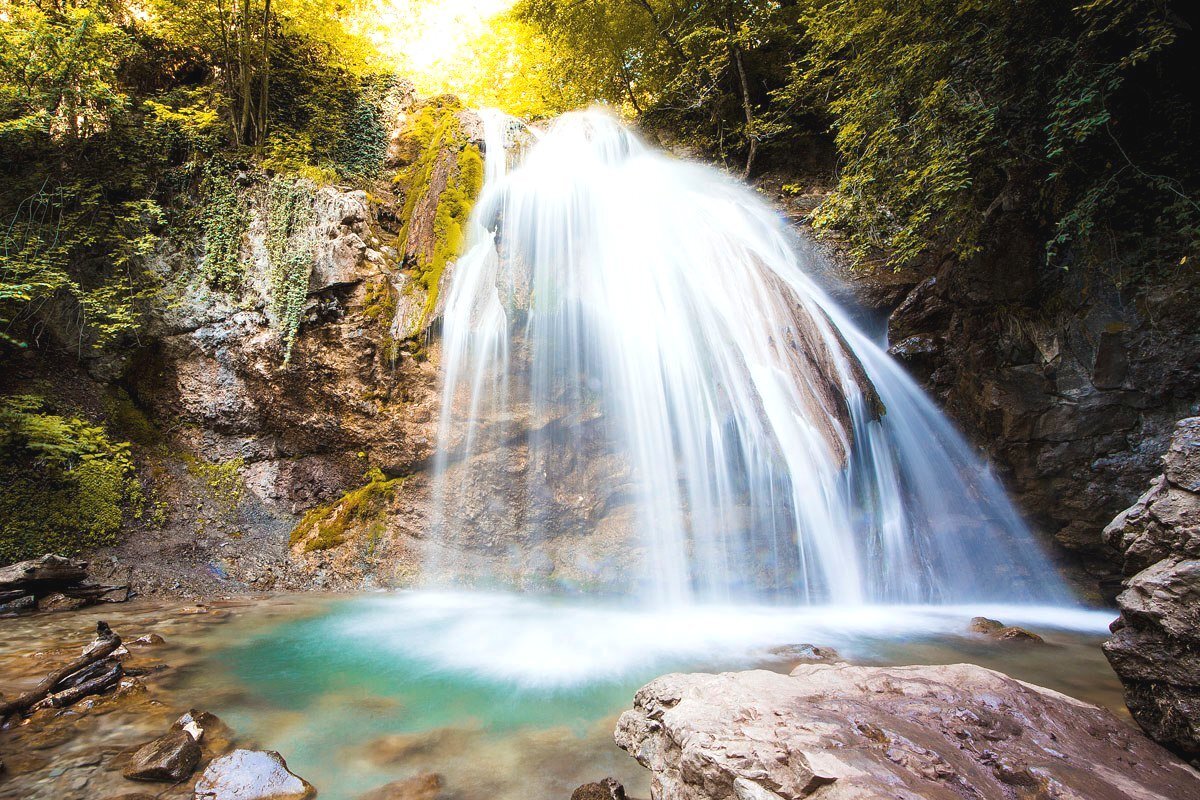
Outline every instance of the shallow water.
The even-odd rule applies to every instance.
[[[715,671],[759,667],[787,672],[796,662],[769,652],[776,647],[803,642],[835,647],[848,661],[867,664],[978,663],[1123,713],[1119,685],[1099,650],[1111,612],[1013,606],[812,608],[702,606],[653,611],[631,606],[500,594],[421,591],[330,599],[279,599],[243,611],[204,641],[204,654],[182,677],[176,691],[199,698],[257,745],[281,751],[291,767],[316,785],[325,799],[346,800],[383,783],[428,771],[441,772],[454,798],[566,798],[581,783],[613,774],[636,796],[648,796],[648,774],[611,742],[615,720],[641,684],[662,673],[685,670]],[[969,618],[983,614],[1042,633],[1049,643],[1042,647],[996,642],[966,633]]]

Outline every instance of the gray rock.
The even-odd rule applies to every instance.
[[[135,752],[129,764],[123,771],[124,777],[134,780],[177,782],[182,780],[192,773],[201,755],[201,749],[196,739],[185,731],[179,730],[170,732],[144,745]]]
[[[663,676],[637,691],[634,708],[619,717],[615,740],[653,773],[652,796],[674,800],[795,800],[811,796],[827,800],[960,800],[964,798],[1058,797],[1103,800],[1200,797],[1200,774],[1158,745],[1102,709],[980,667],[965,665],[889,668],[814,664],[798,666],[790,676],[764,671]]]
[[[288,770],[285,760],[278,752],[238,749],[211,762],[195,785],[194,796],[197,800],[306,800],[316,796],[316,790],[306,781]]]
[[[1104,540],[1123,554],[1124,588],[1116,600],[1122,616],[1114,626],[1114,635],[1104,646],[1105,653],[1124,686],[1126,702],[1135,719],[1151,737],[1198,765],[1200,761],[1200,538],[1200,417],[1180,420],[1163,459],[1164,471],[1134,505],[1117,516],[1104,530]]]

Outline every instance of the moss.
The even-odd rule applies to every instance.
[[[381,279],[367,283],[365,290],[364,303],[364,316],[385,326],[389,326],[396,313],[397,299],[394,289],[389,281],[385,279]]]
[[[241,478],[241,471],[245,464],[244,459],[237,458],[222,462],[209,462],[186,453],[182,458],[190,474],[201,480],[211,500],[228,511],[232,511],[240,505],[244,490],[244,484]]]
[[[365,485],[346,493],[336,501],[310,510],[292,532],[290,540],[292,546],[303,544],[304,552],[328,550],[338,546],[345,542],[351,530],[366,526],[368,539],[368,550],[372,553],[383,532],[387,506],[403,483],[404,478],[387,478],[379,469],[371,469],[364,477],[368,480]]]
[[[483,184],[484,170],[483,157],[478,147],[468,141],[457,116],[463,107],[454,98],[440,98],[423,107],[410,126],[410,133],[420,145],[420,156],[396,181],[406,183],[406,197],[402,215],[404,225],[399,236],[400,251],[406,253],[412,219],[418,202],[430,192],[433,172],[440,156],[447,151],[458,153],[446,185],[437,198],[433,230],[435,240],[432,255],[420,254],[416,263],[407,264],[416,281],[426,291],[426,300],[420,317],[413,325],[409,335],[424,328],[437,305],[440,281],[446,265],[459,255],[465,241],[468,221]]]
[[[129,442],[113,442],[103,429],[77,417],[53,413],[44,399],[29,394],[0,398],[0,514],[0,564],[53,552],[69,556],[87,549],[117,543],[124,521],[142,516],[145,500],[130,454]]]
[[[164,437],[162,433],[136,404],[125,390],[114,386],[103,399],[103,404],[107,426],[112,433],[135,444],[148,448],[158,448],[164,445]]]

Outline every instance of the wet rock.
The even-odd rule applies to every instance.
[[[130,646],[149,647],[162,645],[166,642],[163,637],[156,633],[151,633],[146,635],[141,636],[129,643]]]
[[[279,753],[272,751],[258,751],[238,749],[211,762],[195,785],[194,790],[195,800],[306,800],[316,796],[316,791],[308,782],[288,770],[285,760]]]
[[[1009,626],[997,620],[984,617],[976,617],[971,620],[969,628],[973,633],[983,634],[1000,641],[1031,643],[1044,643],[1044,639],[1039,635],[1017,626]]]
[[[126,778],[134,780],[178,782],[185,778],[193,772],[201,756],[201,749],[197,741],[198,737],[187,731],[180,730],[170,732],[144,745],[133,754],[131,760],[122,773]]]
[[[816,662],[827,662],[841,660],[837,649],[805,643],[792,645],[787,645],[773,648],[769,651],[771,655],[795,661]]]
[[[813,664],[797,667],[789,677],[766,671],[663,676],[637,691],[634,708],[621,715],[615,734],[617,743],[653,772],[652,795],[675,800],[771,800],[819,797],[823,800],[862,800],[1057,797],[1122,800],[1132,797],[1200,797],[1200,774],[1105,710],[973,665],[887,668]]]
[[[571,800],[627,800],[623,785],[611,776],[600,781],[581,785],[571,794]]]
[[[442,797],[443,779],[438,773],[424,773],[408,779],[393,782],[368,792],[360,796],[358,800],[437,800]]]
[[[1135,720],[1152,738],[1200,766],[1200,416],[1179,421],[1163,460],[1163,472],[1135,504],[1115,518],[1104,532],[1105,540],[1123,555],[1124,589],[1116,600],[1122,617],[1113,625],[1114,636],[1105,643],[1104,652],[1124,685],[1126,702]]]

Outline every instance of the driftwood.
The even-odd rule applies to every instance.
[[[86,583],[88,563],[47,553],[39,558],[21,562],[0,568],[0,614],[32,610],[45,598],[57,594],[80,601],[85,605],[110,602],[124,602],[130,598],[130,587],[126,585],[103,585]]]
[[[40,593],[40,589],[63,585],[79,584],[87,578],[87,562],[70,559],[51,554],[47,554],[38,558],[21,562],[0,568],[0,590],[21,590],[25,592]]]
[[[109,657],[121,646],[121,640],[104,621],[97,622],[97,638],[88,645],[80,656],[64,666],[53,671],[40,681],[35,688],[10,700],[0,703],[0,721],[11,715],[46,706],[43,701],[49,701],[49,706],[60,707],[72,703],[84,696],[109,688],[117,682],[122,674],[120,664]],[[75,679],[76,674],[91,668],[98,662],[112,662],[100,674],[89,678]]]

